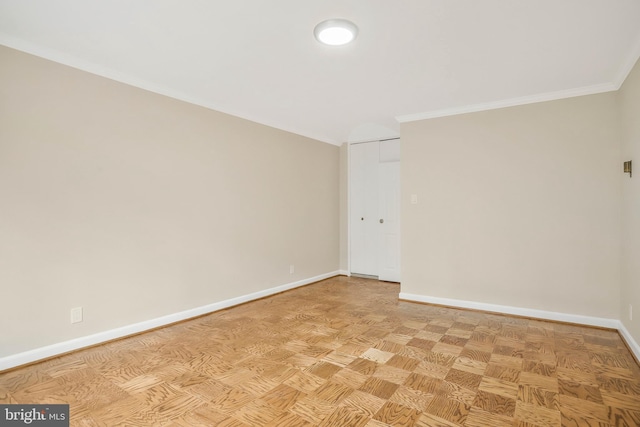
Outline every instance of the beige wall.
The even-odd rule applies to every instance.
[[[171,99],[0,47],[0,290],[2,295],[0,357],[259,291],[338,270],[347,270],[347,144],[340,148]],[[640,157],[640,68],[638,64],[619,92],[402,124],[403,293],[619,319],[640,343],[640,203],[638,180],[621,175],[621,161]],[[69,309],[84,306],[85,322],[69,325]],[[636,318],[628,320],[628,303],[634,304]],[[418,194],[419,204],[409,205],[410,194]],[[295,275],[289,275],[289,264],[295,264]]]
[[[621,320],[636,342],[640,344],[640,61],[635,66],[618,93],[622,123],[622,154],[621,161],[632,160],[636,169],[631,179],[627,173],[622,176],[623,205],[622,212],[623,231],[622,236],[623,257],[622,268],[622,289]],[[633,305],[634,311],[633,320],[629,319],[629,304]]]
[[[248,294],[339,270],[339,147],[326,144],[164,97],[18,52],[0,46],[0,292],[2,296],[0,357]],[[71,307],[84,306],[85,322],[71,325],[68,317]],[[288,273],[290,264],[295,265],[295,274]]]
[[[605,318],[620,319],[621,230],[620,137],[615,92],[402,124],[402,221],[403,293]],[[411,194],[418,194],[418,204],[409,204]]]

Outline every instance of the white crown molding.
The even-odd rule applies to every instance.
[[[75,57],[56,50],[44,47],[4,34],[0,32],[0,44],[13,49],[96,75],[154,93],[243,119],[311,139],[337,146],[343,145],[341,141],[335,141],[322,135],[313,135],[290,126],[286,126],[257,117],[226,109],[220,106],[204,100],[164,86],[142,79],[99,65]]]
[[[405,293],[400,293],[399,298],[406,301],[423,303],[462,308],[520,316],[555,321],[607,328],[614,329],[619,329],[620,321],[616,319],[603,318],[554,312],[510,306],[499,305],[470,301],[436,297]]]
[[[347,141],[346,144],[351,145],[355,145],[364,143],[377,142],[378,142],[401,139],[401,137],[399,133],[398,132],[397,136],[392,136],[381,138],[367,138]]]
[[[210,313],[252,301],[276,294],[339,275],[340,271],[334,271],[261,291],[187,310],[153,319],[98,333],[7,356],[0,358],[0,372],[23,365],[102,343],[136,334],[153,329]]]
[[[640,38],[639,36],[630,53],[626,59],[623,63],[619,71],[614,80],[614,85],[616,86],[616,90],[620,89],[624,82],[635,65],[640,57]]]
[[[33,55],[77,69],[151,92],[178,100],[284,131],[340,147],[345,141],[337,141],[322,135],[316,135],[274,122],[228,109],[182,92],[99,65],[74,57],[70,55],[1,33],[0,34],[0,44]],[[634,66],[640,55],[640,37],[634,47],[612,82],[596,85],[490,102],[396,116],[396,120],[401,123],[463,114],[556,100],[618,90]],[[348,141],[351,143],[360,141]]]
[[[607,83],[565,90],[534,95],[491,102],[451,108],[397,116],[395,118],[398,122],[403,123],[434,118],[451,116],[516,106],[563,99],[575,97],[615,91],[619,90],[637,62],[640,58],[640,36],[611,83]]]
[[[611,83],[597,85],[534,95],[491,102],[464,106],[405,115],[397,116],[395,118],[398,122],[402,123],[470,113],[531,104],[575,97],[614,91],[618,89],[615,84]]]

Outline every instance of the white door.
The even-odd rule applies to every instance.
[[[401,278],[400,269],[400,161],[379,163],[378,168],[379,207],[378,212],[379,215],[378,226],[379,243],[378,248],[378,272],[379,280],[394,282],[400,282]]]
[[[378,228],[378,178],[379,146],[378,142],[355,144],[350,146],[350,250],[350,273],[372,276],[378,276],[378,241],[379,237]]]

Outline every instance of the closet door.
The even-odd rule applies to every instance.
[[[379,225],[378,229],[380,234],[379,241],[378,272],[379,280],[394,282],[400,282],[400,172],[400,161],[379,162]]]
[[[354,144],[350,146],[350,266],[351,273],[363,275],[378,276],[379,221],[378,212],[378,188],[379,142],[367,142],[369,143]]]

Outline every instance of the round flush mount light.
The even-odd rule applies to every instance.
[[[358,31],[357,25],[347,20],[341,19],[330,19],[322,22],[317,25],[314,30],[314,34],[317,40],[322,43],[333,46],[337,46],[347,44],[356,38]]]

